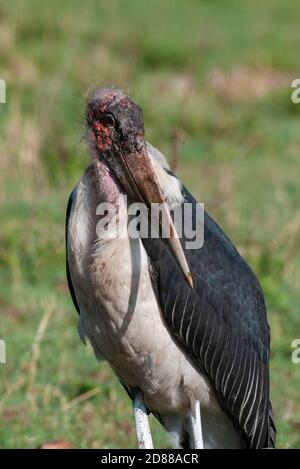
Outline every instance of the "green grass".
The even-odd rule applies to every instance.
[[[70,300],[65,280],[64,215],[67,196],[88,161],[82,138],[86,94],[93,87],[113,84],[128,90],[144,111],[147,138],[172,158],[172,135],[178,134],[178,160],[176,172],[230,236],[260,278],[267,300],[272,341],[271,392],[278,433],[278,448],[300,447],[300,366],[291,363],[291,342],[300,335],[299,176],[300,133],[299,128],[300,105],[290,103],[290,82],[299,76],[299,6],[297,1],[266,0],[261,2],[174,0],[141,2],[125,0],[99,1],[26,1],[14,0],[0,4],[0,77],[7,81],[7,105],[0,105],[0,338],[6,339],[8,364],[0,366],[0,447],[36,447],[46,441],[68,439],[74,447],[135,447],[130,404],[121,386],[106,365],[97,363],[89,347],[83,347],[77,336],[75,311]],[[166,445],[166,439],[158,424],[153,422],[156,447]],[[90,391],[91,397],[78,403],[72,400]]]

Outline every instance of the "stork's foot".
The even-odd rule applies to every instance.
[[[148,416],[146,408],[143,400],[143,396],[141,390],[135,390],[133,394],[133,405],[135,422],[137,439],[138,449],[153,449],[153,445]]]
[[[194,449],[204,449],[203,441],[203,437],[201,421],[200,403],[197,399],[193,404],[192,409],[189,410],[188,415],[188,422],[190,439],[191,443],[191,447]]]

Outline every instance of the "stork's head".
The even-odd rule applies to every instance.
[[[144,144],[144,129],[143,118],[141,110],[127,95],[120,90],[112,88],[104,88],[96,91],[94,95],[89,101],[87,109],[87,126],[92,131],[93,137],[100,154],[108,159],[112,158],[122,147],[128,151],[134,150],[136,145]]]
[[[153,202],[166,205],[159,181],[155,172],[146,148],[143,117],[141,109],[123,91],[113,88],[98,89],[88,103],[86,119],[88,138],[92,139],[97,150],[97,158],[104,158],[127,193],[133,201],[144,202],[149,209]],[[170,237],[167,241],[174,257],[190,285],[192,284],[191,277],[185,256],[178,238],[169,210],[165,208],[166,212],[165,222],[168,225],[164,227],[165,231],[170,233]]]

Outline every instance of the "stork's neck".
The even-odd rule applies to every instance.
[[[86,211],[89,215],[89,231],[91,235],[90,240],[96,255],[99,247],[108,242],[115,242],[119,236],[126,236],[127,226],[127,199],[123,189],[106,161],[98,158],[92,160],[92,163],[86,171],[82,181],[84,188],[84,195]]]
[[[125,193],[122,187],[114,174],[105,159],[97,157],[93,157],[91,166],[88,168],[87,172],[93,186],[98,203],[103,202],[118,204],[119,195]],[[182,185],[179,179],[174,176],[170,170],[167,162],[162,154],[154,147],[147,142],[147,150],[151,160],[155,172],[163,193],[168,204],[172,207],[177,204],[183,203]]]
[[[104,158],[99,158],[99,152],[92,137],[87,133],[86,138],[87,147],[91,157],[92,163],[90,170],[93,174],[93,185],[97,191],[98,195],[102,201],[117,203],[118,195],[123,192],[120,184]],[[167,202],[171,208],[178,204],[182,204],[184,200],[181,181],[174,176],[170,170],[168,163],[163,154],[148,142],[146,142],[146,148],[161,188]]]
[[[106,218],[107,219],[116,217],[127,237],[127,202],[130,203],[130,200],[126,200],[125,194],[122,187],[106,161],[98,156],[92,158],[92,162],[86,171],[78,187],[78,200],[77,209],[78,225],[82,231],[81,242],[82,246],[89,246],[94,252],[94,247],[98,252],[98,247],[111,241],[111,237],[107,231],[103,230],[98,230],[98,223],[101,218],[99,208],[101,204],[111,204],[114,209]],[[147,144],[147,149],[159,182],[167,202],[171,208],[183,202],[182,187],[180,181],[170,172],[167,164],[162,154],[151,145]]]
[[[123,192],[122,188],[121,186],[105,159],[94,159],[91,166],[88,168],[87,173],[88,171],[87,177],[90,178],[90,182],[93,195],[98,204],[103,202],[110,203],[117,206],[119,197]]]

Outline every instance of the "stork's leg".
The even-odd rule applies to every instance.
[[[153,445],[151,433],[149,423],[147,412],[144,403],[142,393],[140,390],[135,390],[133,394],[133,405],[135,421],[137,438],[138,448],[141,449],[153,449]]]
[[[188,422],[190,429],[190,437],[193,449],[203,449],[204,447],[203,442],[203,438],[201,420],[200,403],[197,399],[196,401],[194,401],[192,409],[189,410],[188,415]]]

